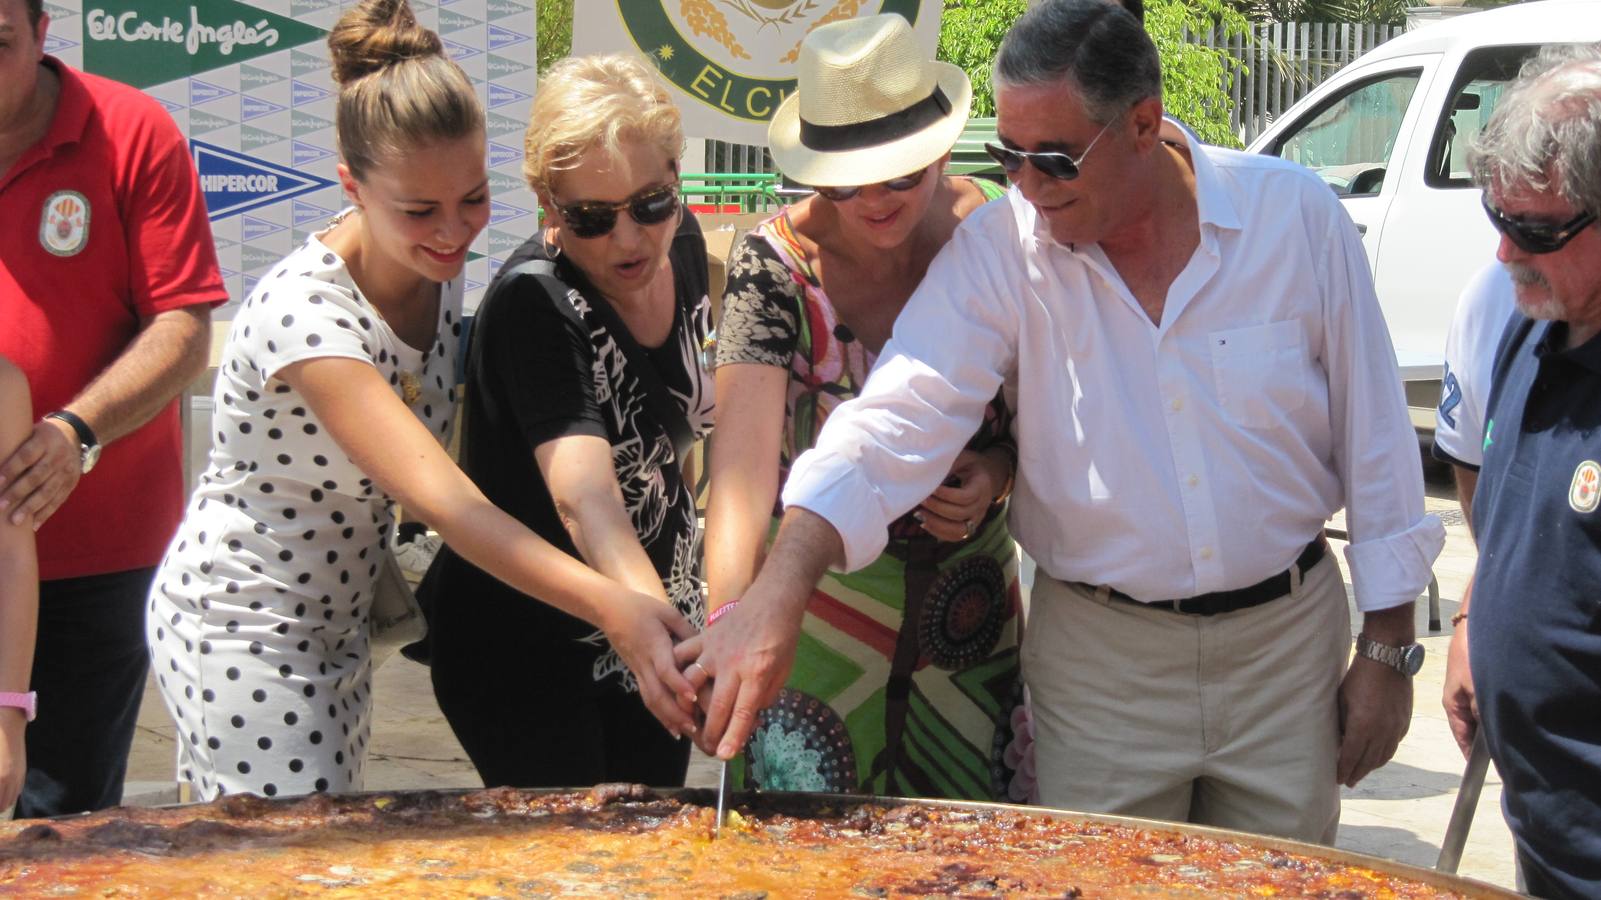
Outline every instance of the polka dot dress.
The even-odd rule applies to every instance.
[[[272,796],[361,789],[371,709],[368,619],[372,588],[392,523],[392,503],[343,452],[299,394],[274,375],[292,362],[327,356],[364,360],[377,368],[441,442],[448,433],[454,401],[453,375],[462,300],[460,279],[442,285],[435,344],[423,351],[404,344],[358,292],[342,260],[314,237],[262,279],[233,322],[215,385],[211,459],[154,581],[147,619],[147,639],[162,695],[177,724],[180,774],[206,799],[240,791]]]

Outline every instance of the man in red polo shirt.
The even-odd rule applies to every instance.
[[[210,308],[226,299],[194,167],[180,131],[159,104],[131,87],[75,71],[42,52],[48,22],[40,0],[0,0],[0,218],[10,229],[0,261],[0,352],[21,367],[31,385],[36,425],[25,443],[0,464],[0,514],[17,523],[29,520],[38,531],[40,614],[32,686],[37,695],[37,718],[26,731],[28,771],[16,815],[45,817],[117,804],[147,668],[142,620],[150,578],[182,511],[181,436],[175,396],[204,369],[209,348]],[[26,714],[26,710],[0,707],[0,715]]]

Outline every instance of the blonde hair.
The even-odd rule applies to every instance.
[[[439,36],[418,24],[407,0],[365,0],[343,15],[328,36],[334,80],[339,86],[335,117],[338,151],[357,180],[376,166],[413,147],[467,136],[484,131],[484,113],[467,75],[445,56]]]
[[[684,145],[680,113],[663,85],[647,65],[631,55],[613,54],[563,58],[540,77],[525,137],[524,177],[534,191],[548,197],[557,172],[575,167],[579,157],[598,147],[613,156],[621,152],[624,142],[639,142],[655,146],[675,165]]]

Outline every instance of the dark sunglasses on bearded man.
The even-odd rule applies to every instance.
[[[669,184],[647,188],[618,203],[599,201],[579,201],[569,204],[556,203],[555,207],[573,236],[583,239],[591,239],[606,236],[615,228],[619,212],[626,210],[636,223],[642,226],[656,225],[666,221],[678,211],[680,205],[679,186],[676,180]]]
[[[1493,226],[1522,250],[1528,253],[1539,255],[1556,252],[1576,237],[1587,227],[1596,222],[1598,215],[1594,212],[1582,212],[1565,223],[1559,224],[1527,220],[1509,215],[1493,206],[1486,194],[1481,199],[1483,207]]]

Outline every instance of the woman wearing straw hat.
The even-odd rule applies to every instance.
[[[962,218],[1002,190],[992,184],[942,174],[971,106],[971,85],[959,67],[926,60],[908,23],[898,15],[879,15],[820,26],[801,45],[797,90],[777,111],[768,130],[772,154],[789,179],[815,187],[816,193],[752,230],[733,252],[719,332],[716,378],[718,420],[739,426],[720,430],[712,452],[706,569],[714,618],[745,591],[754,577],[772,524],[778,491],[792,461],[811,445],[831,410],[858,393],[906,300]],[[984,427],[957,460],[945,485],[891,529],[887,552],[866,570],[824,577],[799,625],[797,661],[781,697],[765,714],[741,758],[746,785],[772,789],[845,791],[981,799],[1005,798],[1013,775],[1003,762],[1018,690],[1016,553],[1003,514],[1015,460],[1005,410],[998,398]]]

